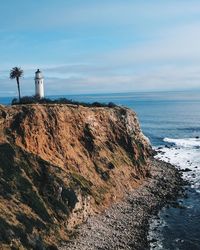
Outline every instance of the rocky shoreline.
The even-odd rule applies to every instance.
[[[150,218],[154,215],[157,214],[160,209],[168,203],[175,200],[182,192],[183,181],[181,177],[181,173],[173,166],[158,160],[152,159],[151,162],[151,169],[149,178],[145,180],[144,184],[129,194],[127,196],[123,201],[113,205],[113,206],[106,210],[104,214],[103,214],[88,218],[87,222],[78,227],[69,241],[59,248],[61,250],[78,250],[116,249],[135,249],[140,250],[149,249],[149,243],[147,239]]]

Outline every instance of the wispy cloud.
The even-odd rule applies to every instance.
[[[165,1],[151,0],[153,1],[111,0],[94,1],[90,0],[82,1],[78,0],[70,1],[58,0],[27,1],[23,0],[14,4],[12,0],[7,0],[2,5],[2,14],[0,18],[0,42],[1,56],[0,83],[3,90],[0,95],[12,94],[14,84],[8,78],[10,68],[17,65],[21,66],[26,72],[22,84],[24,94],[34,93],[34,73],[37,68],[41,68],[45,73],[46,93],[50,94],[106,92],[173,89],[184,88],[199,88],[200,76],[199,72],[200,60],[200,48],[199,44],[200,36],[200,2],[196,0],[186,1],[171,0]]]

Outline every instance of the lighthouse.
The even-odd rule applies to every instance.
[[[39,98],[44,98],[44,79],[42,75],[42,72],[38,69],[35,73],[35,96]]]

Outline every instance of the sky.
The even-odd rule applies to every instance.
[[[45,95],[50,95],[127,92],[196,89],[200,89],[200,0],[194,0],[83,0],[22,0],[18,1],[8,0],[1,1],[0,10],[0,96],[17,96],[17,90],[15,81],[9,79],[9,72],[12,67],[19,66],[24,70],[24,76],[21,80],[22,95],[34,95],[34,73],[39,67],[45,76]]]

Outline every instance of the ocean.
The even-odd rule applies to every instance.
[[[131,108],[136,112],[139,118],[142,129],[145,135],[149,137],[153,146],[160,153],[155,157],[171,163],[182,169],[189,169],[183,175],[184,179],[188,180],[190,183],[187,188],[187,198],[183,198],[178,200],[180,207],[167,207],[162,210],[157,217],[153,219],[151,224],[149,238],[153,239],[151,245],[151,249],[166,249],[200,250],[200,160],[200,91],[176,91],[172,92],[152,92],[108,94],[62,96],[76,100],[90,102],[102,102],[106,103],[111,102]],[[0,103],[5,104],[9,104],[12,98],[0,98]],[[61,96],[52,96],[53,99]]]

